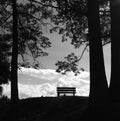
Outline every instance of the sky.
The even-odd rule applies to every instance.
[[[89,94],[89,53],[87,50],[84,54],[83,57],[79,63],[79,67],[81,67],[85,69],[85,71],[80,73],[79,75],[75,76],[74,73],[70,72],[65,75],[62,75],[58,73],[55,71],[56,67],[55,64],[57,61],[58,60],[62,60],[66,56],[72,52],[75,52],[78,56],[82,53],[83,47],[82,47],[78,49],[74,49],[74,48],[70,43],[70,41],[62,43],[61,41],[61,37],[58,35],[54,33],[55,34],[47,34],[47,35],[52,43],[52,47],[46,50],[49,54],[47,57],[40,57],[39,60],[41,64],[45,67],[38,70],[30,68],[22,68],[19,70],[18,71],[18,78],[19,94],[19,98],[37,97],[44,96],[57,96],[56,89],[57,86],[63,86],[76,87],[77,91],[76,95],[83,96],[88,96]],[[106,73],[108,81],[109,83],[110,75],[110,63],[111,65],[110,58],[110,44],[109,44],[104,47],[104,54]],[[3,94],[8,95],[6,96],[10,97],[10,83],[8,84],[3,86],[4,89]]]
[[[18,78],[19,84],[18,82],[19,92],[19,98],[21,99],[30,97],[53,96],[57,96],[56,87],[66,86],[69,87],[76,87],[76,95],[83,96],[88,96],[89,94],[89,72],[82,72],[79,75],[75,76],[73,72],[69,72],[65,75],[61,75],[61,74],[56,72],[55,70],[51,69],[41,69],[37,70],[32,68],[21,68],[18,72]],[[3,94],[9,97],[10,97],[10,83],[8,84],[4,84],[3,87]]]
[[[74,46],[70,44],[71,41],[70,40],[66,42],[62,43],[61,40],[61,36],[56,33],[57,34],[46,34],[49,36],[50,40],[52,43],[52,47],[48,49],[47,49],[49,56],[47,57],[42,57],[39,59],[41,63],[42,63],[44,67],[52,69],[56,69],[57,67],[56,68],[55,64],[57,61],[58,60],[63,60],[65,56],[66,56],[72,52],[75,52],[76,55],[80,56],[84,48],[84,46],[79,47],[81,48],[75,49],[74,50]],[[110,68],[111,63],[110,59],[111,57],[110,50],[111,46],[109,43],[107,46],[106,44],[103,48],[104,54],[105,65],[106,73],[108,81],[109,83],[110,77],[110,70],[111,66]],[[80,62],[79,61],[79,66],[81,69],[81,67],[85,69],[85,71],[89,72],[89,51],[85,51],[85,52]]]

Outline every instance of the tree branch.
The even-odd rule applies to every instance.
[[[19,14],[22,14],[30,16],[36,19],[37,20],[41,21],[43,19],[38,18],[35,16],[26,12],[20,12],[19,10]]]
[[[50,8],[60,9],[56,6],[55,6],[48,4],[43,4],[42,2],[34,0],[31,1],[39,4],[45,7],[52,7]]]
[[[104,46],[112,42],[111,41],[111,40],[108,41],[102,44],[102,46]]]
[[[8,19],[13,15],[11,13],[0,25],[0,26],[4,26],[2,25],[5,24]]]
[[[30,16],[38,21],[39,21],[44,25],[50,25],[52,27],[54,26],[50,23],[46,23],[42,21],[42,18],[39,18],[35,16],[25,12],[19,12],[19,14],[24,14]]]
[[[85,51],[89,45],[88,43],[84,48],[79,58],[78,57],[78,62],[81,60],[85,52]],[[101,45],[104,46],[110,43],[112,41],[110,40],[106,42]]]
[[[24,30],[25,32],[25,29],[22,23],[21,24],[21,20],[18,14],[18,19],[21,26]]]
[[[81,60],[83,56],[85,51],[87,48],[89,44],[87,44],[84,48],[81,55],[78,60],[79,62]]]

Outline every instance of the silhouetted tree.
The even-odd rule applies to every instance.
[[[38,4],[32,4],[31,1],[28,1],[24,3],[18,2],[20,1],[15,0],[9,1],[11,0],[7,0],[5,1],[0,1],[0,5],[3,11],[1,11],[1,16],[2,20],[0,22],[1,28],[0,28],[3,33],[2,35],[1,33],[2,38],[5,34],[6,36],[6,38],[9,42],[11,46],[10,47],[12,48],[11,67],[11,73],[10,77],[11,83],[11,103],[12,109],[11,114],[11,120],[15,120],[17,121],[18,115],[17,105],[18,99],[18,77],[17,73],[18,67],[18,54],[20,54],[24,61],[24,54],[31,56],[34,60],[35,65],[31,65],[36,68],[40,67],[39,66],[39,63],[36,63],[36,58],[40,56],[45,56],[48,54],[42,50],[50,47],[51,43],[49,42],[48,38],[44,36],[42,31],[41,24],[43,25],[46,24],[44,25],[48,24],[41,21],[44,19],[47,19],[48,15],[52,12],[48,12],[47,14],[47,10],[42,7],[37,5]],[[42,16],[41,14],[42,12]]]
[[[109,18],[108,16],[110,15],[108,10],[106,10],[106,7],[108,3],[104,2],[104,3],[97,0],[93,1],[88,1],[88,2],[83,0],[79,1],[80,0],[75,1],[71,1],[65,0],[66,1],[60,0],[62,1],[58,1],[58,15],[56,19],[58,20],[58,24],[60,22],[65,26],[59,27],[59,34],[63,34],[62,41],[67,41],[67,37],[70,37],[72,42],[71,43],[76,47],[74,48],[78,48],[82,45],[85,45],[85,50],[88,45],[89,45],[90,49],[90,97],[89,95],[90,101],[90,105],[99,106],[103,105],[107,102],[107,98],[108,88],[106,76],[105,71],[103,55],[102,44],[102,40],[104,40],[103,42],[104,44],[110,42],[109,36],[110,34],[110,24],[109,22],[110,20],[105,23],[104,20]],[[59,62],[55,65],[59,65],[57,71],[60,71],[60,68],[67,65],[67,67],[72,67],[70,63],[63,62],[57,61]],[[78,60],[73,62],[76,63],[81,59],[77,58],[77,59]],[[74,68],[70,68],[69,70],[71,71],[73,69],[74,72]],[[66,70],[68,70],[68,68],[64,68],[66,73]],[[108,38],[105,38],[105,36],[108,37]],[[108,25],[106,24],[109,23]]]
[[[16,1],[17,7],[17,19],[18,27],[17,25],[18,37],[18,55],[21,55],[23,62],[18,62],[19,66],[30,67],[38,68],[41,66],[37,59],[40,56],[46,56],[49,54],[43,50],[50,47],[51,45],[51,43],[48,38],[44,36],[42,27],[46,27],[49,23],[44,22],[50,15],[53,12],[51,11],[47,11],[49,10],[44,7],[39,5],[40,4],[34,3],[33,3],[29,0],[25,1],[27,2]],[[12,15],[12,5],[10,0],[1,0],[0,3],[1,10],[0,15],[1,15],[0,26],[1,34],[0,32],[0,37],[2,38],[1,42],[7,41],[5,42],[8,44],[9,48],[12,48],[12,24],[13,20]],[[27,56],[32,58],[33,62],[32,62],[25,58]],[[9,54],[11,54],[11,51],[9,51]]]
[[[120,2],[117,0],[111,0],[110,3],[111,1],[110,5],[111,3],[111,74],[110,87],[109,91],[110,97],[110,102],[114,104],[120,103],[120,95],[119,97],[120,86],[119,75],[120,71],[119,67],[120,69],[120,53],[119,55],[120,49],[119,45],[120,37],[119,35],[120,31],[120,17],[119,13],[120,9]]]
[[[102,44],[101,35],[100,23],[99,12],[99,2],[98,0],[94,0],[92,1],[88,0],[88,22],[89,34],[89,38],[90,56],[90,90],[89,101],[90,105],[95,106],[101,106],[106,104],[107,102],[108,88],[107,81],[105,73],[104,61],[103,56]]]
[[[18,26],[18,22],[17,15],[18,17],[17,9],[16,0],[12,0],[13,16],[13,28],[12,32],[13,32],[12,36],[13,40],[12,45],[12,53],[11,68],[11,79],[10,77],[11,83],[11,103],[12,113],[11,117],[12,115],[12,120],[16,120],[17,121],[18,119],[18,111],[17,107],[18,99],[18,76],[17,72],[18,68],[18,28],[17,30]]]

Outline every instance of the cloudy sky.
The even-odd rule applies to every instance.
[[[80,73],[78,76],[73,76],[75,75],[71,72],[66,74],[67,75],[62,75],[55,72],[56,67],[55,66],[55,62],[56,64],[57,60],[61,60],[66,56],[72,52],[74,52],[79,56],[82,52],[83,48],[82,47],[79,49],[74,49],[74,48],[71,44],[70,46],[70,41],[63,43],[59,40],[61,40],[61,38],[58,34],[50,35],[47,34],[48,37],[49,35],[50,40],[52,43],[52,47],[48,49],[47,50],[49,54],[49,56],[47,57],[43,57],[39,58],[39,59],[41,63],[45,68],[44,69],[40,69],[38,70],[34,69],[20,68],[22,69],[18,71],[19,91],[19,97],[22,98],[32,97],[47,96],[56,96],[56,87],[59,86],[72,86],[76,87],[77,91],[77,95],[86,96],[90,95],[89,94],[89,52],[86,51],[82,59],[79,63],[79,67],[81,67],[85,69],[85,71]],[[110,79],[110,44],[104,47],[104,53],[106,72],[108,80]],[[10,97],[10,84],[6,84],[8,85],[3,85],[4,89],[4,94]]]
[[[55,70],[51,69],[42,69],[38,70],[30,68],[22,68],[18,71],[19,87],[19,97],[22,98],[32,97],[49,96],[57,96],[56,89],[57,86],[61,86],[76,87],[77,91],[76,95],[87,96],[88,96],[89,92],[89,73],[87,72],[82,72],[77,76],[74,75],[74,73],[70,72],[65,75],[62,75],[56,72]],[[8,85],[3,85],[4,89],[3,93],[9,97],[10,97],[10,84],[6,84]]]

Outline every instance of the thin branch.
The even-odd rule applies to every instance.
[[[34,0],[31,2],[34,2],[39,4],[45,7],[49,7],[57,9],[60,9],[56,6],[55,6],[48,4],[43,4],[43,3],[39,1]]]
[[[85,52],[85,51],[89,45],[88,43],[84,48],[79,58],[78,57],[78,62],[81,60]],[[108,41],[102,44],[102,46],[104,46],[112,42],[111,41],[111,40]]]
[[[20,12],[19,10],[19,14],[24,14],[32,17],[36,19],[37,20],[41,21],[43,19],[38,18],[35,16],[26,12]]]
[[[111,40],[108,41],[102,44],[102,46],[104,46],[112,42],[111,41]]]
[[[2,25],[5,24],[8,19],[13,15],[11,13],[0,25],[0,26],[4,26]]]
[[[87,44],[84,48],[81,55],[78,60],[79,62],[81,60],[85,52],[85,51],[87,48],[89,44]]]
[[[22,23],[21,22],[20,16],[18,16],[18,19],[21,26],[24,30],[25,32],[25,29]]]
[[[50,23],[46,22],[46,23],[42,21],[42,18],[39,18],[35,16],[25,12],[19,12],[19,14],[24,14],[29,16],[37,20],[38,22],[39,20],[42,24],[43,25],[50,25],[52,27],[54,26]]]
[[[41,2],[35,0],[31,1],[39,4],[45,7],[49,7],[57,9],[59,9],[59,7],[52,5],[48,4],[44,4]],[[80,12],[79,10],[79,14],[85,16],[87,16],[87,12]],[[73,8],[72,7],[72,9],[73,9]]]
[[[21,54],[22,60],[25,64],[25,59],[23,54],[21,52],[20,56]]]

